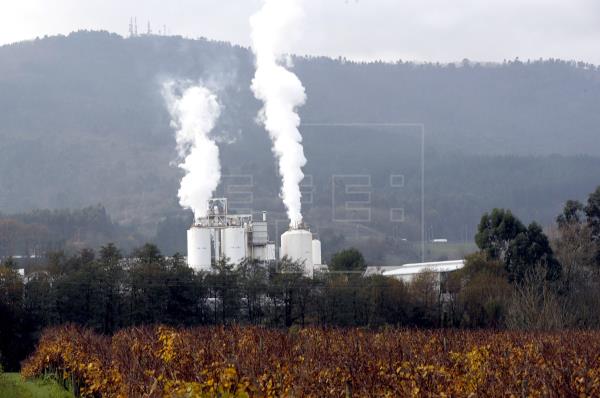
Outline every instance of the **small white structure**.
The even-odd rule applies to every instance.
[[[330,270],[329,269],[327,264],[314,264],[313,269],[315,274],[316,273],[326,273]],[[314,277],[314,274],[313,275]]]
[[[265,261],[272,261],[276,260],[276,245],[273,243],[268,243],[265,247],[266,254]]]
[[[321,244],[320,240],[316,239],[312,239],[312,253],[313,265],[320,265],[322,264],[321,251]]]

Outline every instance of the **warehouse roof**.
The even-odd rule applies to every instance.
[[[417,274],[424,271],[429,271],[438,273],[454,271],[464,267],[464,260],[452,260],[450,261],[427,262],[421,263],[413,263],[407,264],[391,269],[384,270],[382,274],[385,276],[396,276]]]

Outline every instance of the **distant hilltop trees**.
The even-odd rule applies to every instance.
[[[35,210],[31,212],[7,215],[0,214],[0,258],[12,257],[23,258],[38,258],[45,257],[48,253],[62,250],[77,251],[87,247],[98,247],[108,240],[118,240],[127,245],[127,236],[123,229],[112,222],[104,207],[99,205],[73,210]]]
[[[584,200],[591,186],[597,185],[600,166],[600,141],[597,136],[600,70],[592,65],[570,61],[517,59],[498,64],[477,63],[471,60],[456,64],[400,62],[360,62],[312,56],[293,58],[295,71],[306,86],[309,101],[301,109],[303,141],[308,162],[303,183],[305,219],[323,233],[324,246],[334,251],[350,245],[359,248],[368,261],[386,261],[378,247],[390,248],[392,260],[417,261],[418,251],[403,258],[408,243],[421,239],[421,203],[424,207],[427,236],[448,238],[449,243],[471,241],[481,214],[495,207],[509,208],[527,224],[535,218],[543,227],[551,224],[565,199]],[[168,253],[185,247],[185,231],[190,217],[177,203],[177,190],[181,174],[171,163],[176,157],[174,136],[160,90],[163,79],[170,77],[194,80],[215,78],[222,87],[220,97],[228,113],[215,130],[222,133],[223,196],[241,185],[253,202],[238,206],[267,210],[275,218],[285,219],[279,195],[279,179],[273,166],[268,135],[254,121],[261,106],[249,90],[255,62],[247,48],[205,39],[192,40],[174,36],[142,35],[130,40],[107,32],[83,32],[0,46],[0,213],[23,213],[35,209],[79,208],[101,202],[116,224],[126,225],[149,239],[160,235],[161,249]],[[363,200],[360,196],[345,194],[350,179],[333,185],[333,176],[356,176],[372,199],[360,216],[343,223],[345,203]],[[421,157],[421,129],[414,127],[326,127],[329,122],[422,123],[425,146]],[[403,221],[391,220],[390,210],[403,208]],[[402,187],[390,184],[390,175],[404,175]],[[421,159],[423,164],[425,198],[421,196]]]

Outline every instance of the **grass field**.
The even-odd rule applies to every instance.
[[[0,375],[0,398],[73,398],[72,394],[66,391],[59,385],[55,382],[51,380],[44,380],[40,379],[28,380],[23,379],[19,373],[4,373]]]

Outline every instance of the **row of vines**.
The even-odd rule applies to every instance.
[[[205,327],[186,329],[175,329],[164,327],[127,328],[108,338],[75,326],[64,326],[46,330],[36,351],[23,365],[22,372],[25,377],[36,377],[50,372],[75,386],[81,396],[92,397],[407,397],[415,396],[448,397],[504,396],[565,397],[600,396],[600,333],[579,331],[550,333],[471,331],[437,331],[390,329],[377,332],[358,329],[325,329],[313,328],[285,331],[253,327]]]

